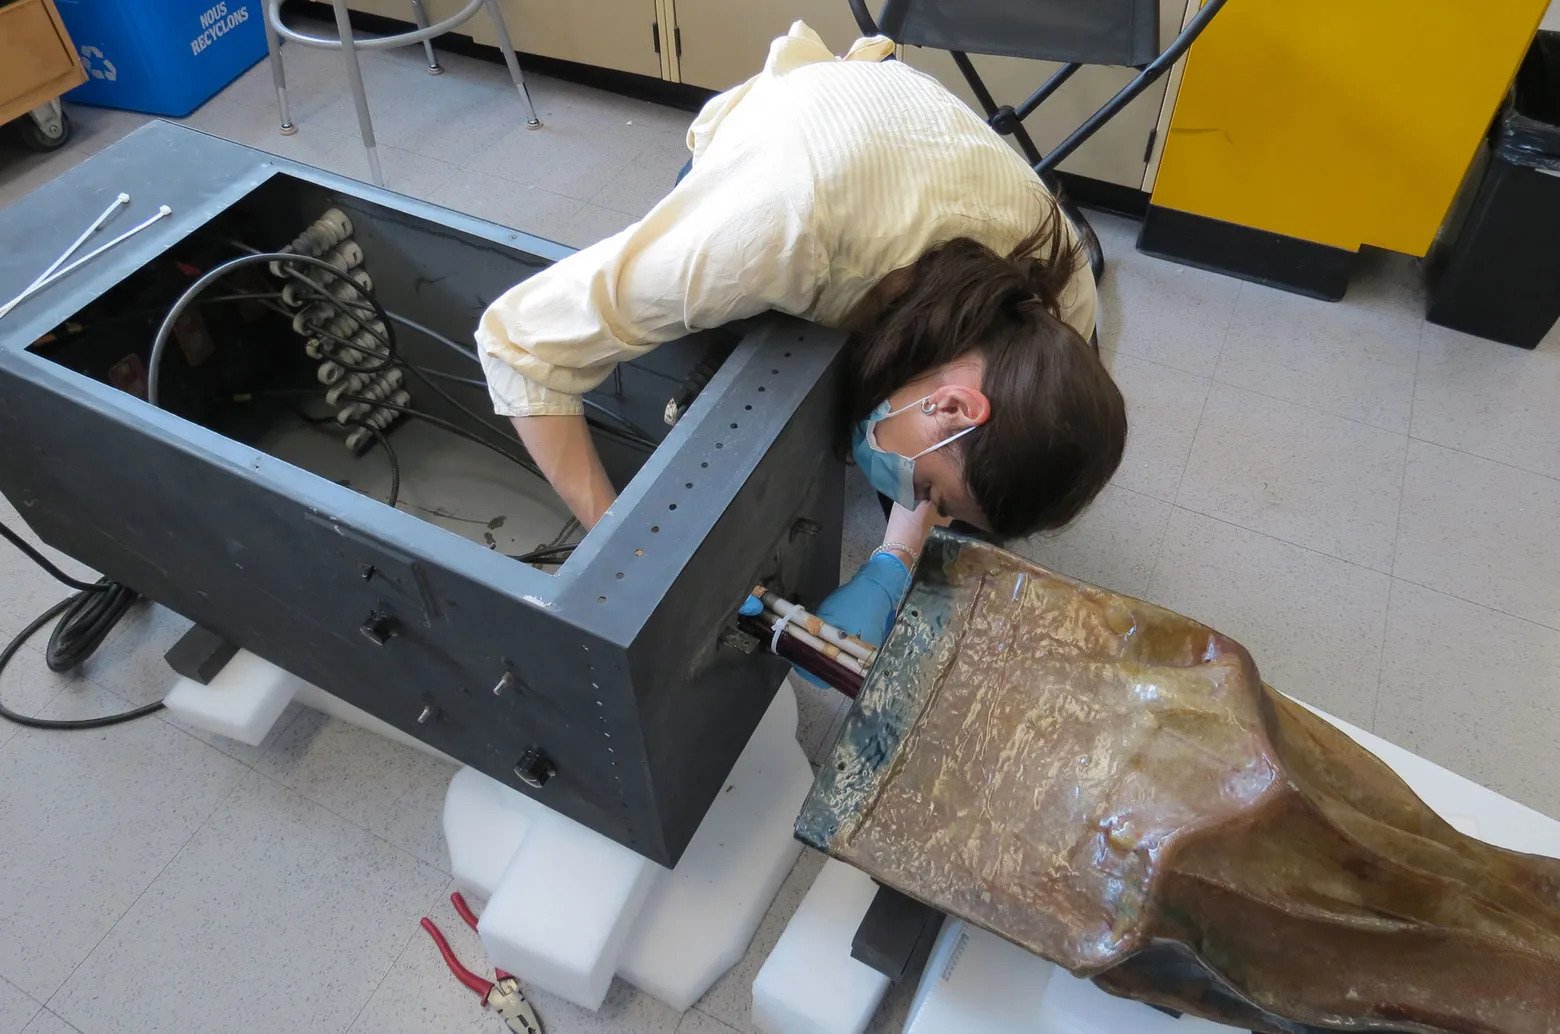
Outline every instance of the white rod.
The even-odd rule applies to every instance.
[[[810,613],[799,605],[783,599],[768,591],[755,592],[770,611],[782,617],[788,617],[793,623],[798,622],[810,633],[832,644],[860,660],[868,661],[875,655],[870,646]]]
[[[124,233],[102,245],[44,279],[37,282],[26,292],[0,309],[0,317],[4,316],[17,304],[32,294],[49,286],[99,255],[131,237],[172,213],[170,206],[164,205],[159,208],[158,212]]]
[[[794,619],[787,621],[784,617],[770,613],[770,628],[775,629],[784,624],[783,633],[794,636],[811,648],[856,674],[866,675],[862,660],[845,653],[837,647],[822,640],[796,623]]]

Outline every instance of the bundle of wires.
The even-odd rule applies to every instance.
[[[79,666],[97,649],[138,597],[132,589],[106,579],[86,583],[68,576],[39,551],[4,524],[0,524],[0,534],[58,581],[77,591],[49,608],[18,633],[0,653],[0,673],[4,670],[24,644],[51,620],[60,617],[45,650],[46,663],[51,671],[64,672]],[[21,714],[0,703],[0,717],[27,727],[58,730],[80,730],[109,726],[149,715],[164,707],[159,701],[123,712],[86,719],[47,719]]]

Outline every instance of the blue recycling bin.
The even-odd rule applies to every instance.
[[[88,81],[65,95],[67,101],[176,117],[186,116],[266,55],[263,0],[56,0],[58,9],[89,75]]]

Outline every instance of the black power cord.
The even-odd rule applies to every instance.
[[[4,524],[0,524],[0,535],[13,544],[55,579],[78,591],[47,609],[16,635],[0,653],[0,673],[4,670],[25,642],[56,617],[60,618],[49,638],[45,653],[47,666],[56,673],[72,670],[87,660],[104,641],[139,596],[134,590],[107,579],[87,583],[68,576],[36,549]],[[164,707],[161,700],[123,712],[86,719],[47,719],[21,714],[0,703],[0,717],[26,727],[57,730],[83,730],[115,725],[155,713]]]

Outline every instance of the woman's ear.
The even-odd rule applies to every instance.
[[[956,384],[942,386],[933,392],[930,398],[940,421],[952,431],[962,430],[968,427],[982,425],[989,420],[991,413],[990,401],[979,388]]]

